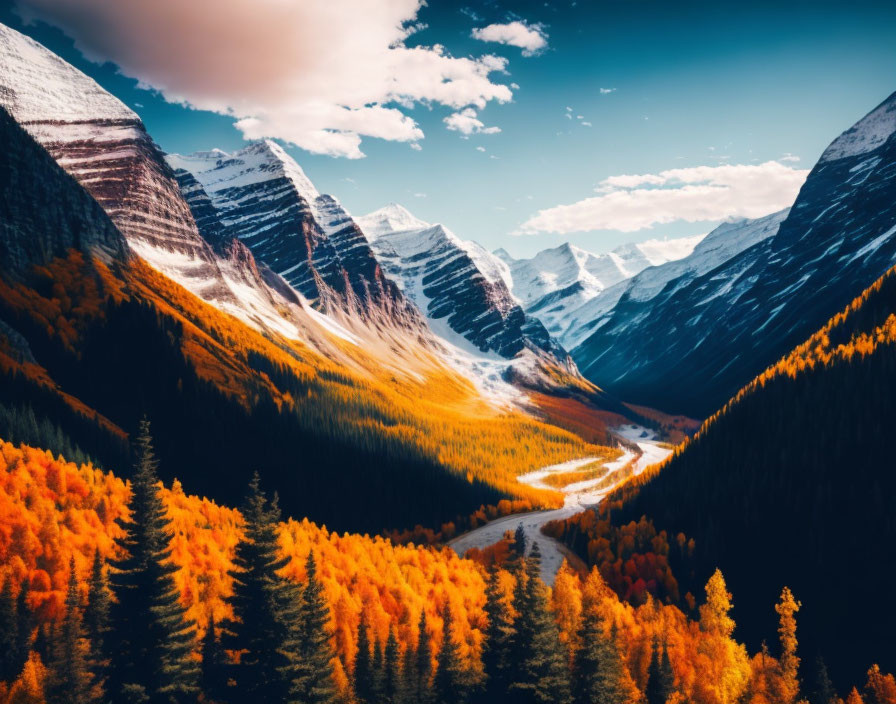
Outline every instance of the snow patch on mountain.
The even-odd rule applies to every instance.
[[[885,143],[896,130],[896,92],[878,107],[832,142],[822,155],[819,163],[827,162],[863,154],[873,151]]]

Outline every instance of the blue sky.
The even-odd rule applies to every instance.
[[[463,135],[447,129],[443,119],[462,109],[424,98],[400,108],[424,135],[414,150],[409,142],[363,137],[359,145],[366,158],[352,159],[316,154],[294,146],[287,147],[322,191],[334,193],[353,213],[362,214],[393,200],[425,219],[444,223],[460,235],[523,257],[567,240],[593,251],[605,251],[626,242],[707,232],[718,221],[721,210],[711,219],[577,230],[530,227],[537,234],[513,235],[539,211],[591,198],[602,180],[625,174],[657,174],[667,170],[779,162],[779,169],[809,169],[829,142],[896,89],[896,3],[703,3],[617,2],[543,3],[495,2],[460,4],[433,0],[414,14],[426,26],[405,39],[407,47],[441,45],[450,56],[478,58],[490,53],[506,59],[506,73],[495,71],[488,76],[493,85],[514,85],[512,102],[485,99],[476,116],[484,125],[501,128],[499,133]],[[165,151],[182,152],[218,147],[231,151],[245,142],[232,117],[167,102],[159,91],[142,88],[114,65],[87,61],[67,34],[41,21],[24,24],[15,10],[6,5],[0,20],[34,37],[90,75],[139,113],[155,139]],[[472,29],[519,20],[546,36],[547,47],[527,57],[518,47],[473,39]],[[69,16],[58,20],[53,0],[27,0],[25,10],[63,27],[89,49],[96,38]],[[93,47],[97,56],[116,56],[117,47]],[[122,59],[132,77],[143,69]],[[99,0],[90,0],[95,12],[105,12]],[[789,176],[780,188],[796,188]]]

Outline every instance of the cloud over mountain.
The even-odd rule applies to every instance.
[[[602,181],[596,189],[598,195],[573,203],[540,210],[521,225],[516,234],[565,233],[601,230],[635,231],[680,220],[690,222],[719,220],[734,217],[759,217],[792,204],[809,171],[794,169],[773,160],[757,165],[736,164],[673,169],[654,174],[636,174],[612,176]]]
[[[452,57],[443,46],[408,46],[405,41],[414,31],[422,0],[305,0],[297,4],[273,0],[233,0],[213,5],[166,0],[17,0],[18,10],[27,21],[42,20],[58,27],[74,38],[78,49],[90,60],[114,62],[124,74],[160,91],[167,100],[231,116],[247,138],[278,137],[312,152],[352,158],[362,157],[361,142],[364,136],[412,143],[424,137],[422,129],[405,111],[418,103],[443,105],[458,111],[471,107],[482,109],[490,101],[511,101],[512,89],[491,79],[491,73],[505,71],[506,59],[487,54],[477,57]]]

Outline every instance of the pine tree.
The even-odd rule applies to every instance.
[[[374,643],[374,649],[372,669],[372,691],[370,701],[372,703],[380,704],[384,696],[384,652],[382,643],[377,639]]]
[[[317,569],[314,554],[310,552],[306,562],[307,581],[301,593],[298,617],[292,626],[287,646],[290,663],[287,669],[290,681],[290,700],[302,704],[329,704],[335,701],[337,696],[333,675],[332,662],[334,655],[330,640],[330,618],[329,607],[323,592],[323,588],[317,577]]]
[[[578,704],[621,704],[628,700],[628,690],[625,684],[625,666],[616,645],[615,627],[608,633],[596,605],[588,603],[583,605],[582,622],[580,637],[581,647],[576,655],[574,673],[574,680],[576,685],[574,701]]]
[[[526,555],[527,541],[524,528],[522,523],[519,523],[514,534],[514,540],[512,546],[513,552],[518,559],[522,559]]]
[[[560,641],[558,627],[550,610],[547,588],[540,579],[541,563],[539,546],[535,542],[526,561],[524,598],[517,623],[517,637],[522,658],[518,663],[518,669],[509,688],[515,702],[527,702],[533,704],[564,704],[571,701],[570,684],[566,652]]]
[[[30,585],[27,578],[21,586],[15,602],[15,619],[16,623],[14,633],[14,669],[17,675],[22,669],[29,658],[33,634],[36,628],[36,622],[35,617],[28,603],[28,597],[30,589]]]
[[[358,650],[355,660],[354,681],[355,694],[359,704],[374,704],[374,678],[367,624],[362,615],[358,628],[357,642]]]
[[[108,664],[104,654],[104,641],[109,626],[110,604],[109,591],[104,569],[104,562],[97,548],[94,555],[88,589],[88,600],[84,612],[84,626],[89,642],[88,663],[93,676],[93,684],[96,696],[100,698],[104,696]]]
[[[665,704],[674,691],[674,675],[672,671],[667,649],[664,643],[661,651],[656,635],[653,640],[651,660],[648,669],[648,677],[645,689],[645,696],[648,704]]]
[[[432,655],[431,646],[427,631],[427,620],[425,611],[421,610],[418,628],[418,637],[415,652],[416,698],[413,700],[414,704],[428,704],[433,700],[432,683]]]
[[[65,613],[59,631],[58,641],[55,646],[48,679],[47,697],[49,704],[67,704],[71,702],[88,703],[91,699],[91,686],[94,678],[88,667],[88,649],[83,622],[74,557],[70,561],[70,570],[65,605]]]
[[[201,689],[207,700],[219,704],[224,704],[229,701],[229,694],[227,686],[229,669],[229,662],[226,654],[222,647],[217,633],[214,617],[210,614],[202,644],[201,681]]]
[[[467,700],[468,690],[468,684],[460,657],[458,645],[454,639],[451,608],[446,605],[443,618],[443,641],[437,659],[437,667],[434,678],[433,691],[435,704],[462,704]]]
[[[410,642],[405,649],[401,669],[401,690],[399,694],[399,701],[403,704],[418,704],[417,693],[419,686],[419,677],[417,673],[417,655],[415,646]]]
[[[485,612],[488,619],[483,647],[483,667],[486,678],[483,695],[484,702],[501,702],[508,701],[508,693],[513,665],[513,641],[515,633],[513,620],[500,585],[500,570],[494,566],[489,572],[486,588],[486,597]]]
[[[384,704],[399,704],[402,687],[402,675],[400,665],[400,656],[398,644],[394,629],[390,628],[389,635],[386,644],[384,655],[384,669],[383,700]]]
[[[144,701],[149,704],[194,701],[198,692],[198,664],[191,656],[195,631],[194,624],[187,619],[174,578],[178,568],[171,563],[166,510],[158,489],[157,466],[149,430],[149,423],[145,419],[141,422],[136,444],[135,472],[131,482],[130,519],[119,521],[124,534],[117,544],[125,557],[112,563],[110,578],[112,592],[115,598],[110,625],[104,644],[109,662],[108,698],[114,703]]]
[[[815,661],[813,677],[813,690],[808,700],[813,704],[835,704],[838,699],[837,693],[830,678],[827,667],[822,657],[818,656]]]
[[[12,589],[12,579],[8,574],[0,591],[0,681],[11,682],[15,680],[21,670],[21,665],[18,661],[17,652],[18,623],[16,609],[16,602]]]
[[[278,528],[280,513],[276,498],[270,503],[261,489],[257,472],[250,483],[248,496],[243,509],[244,537],[237,545],[234,557],[234,569],[229,573],[233,580],[233,593],[227,600],[234,612],[234,619],[223,624],[222,645],[225,649],[240,652],[239,664],[233,667],[234,690],[230,697],[235,701],[288,702],[291,668],[291,662],[285,651],[292,626],[299,618],[299,600],[296,587],[279,573],[288,563],[288,559],[279,556]]]

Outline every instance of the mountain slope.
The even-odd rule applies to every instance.
[[[408,303],[394,283],[385,277],[364,235],[349,215],[332,196],[320,194],[295,161],[275,142],[263,139],[229,155],[218,150],[185,156],[169,154],[168,161],[179,172],[186,171],[203,187],[226,233],[244,242],[256,257],[322,311],[331,314],[346,313],[358,316],[378,326],[396,325],[419,331],[422,322],[413,306]]]
[[[889,558],[896,536],[896,524],[890,503],[896,487],[890,431],[896,408],[892,392],[896,377],[896,270],[890,271],[820,330],[744,388],[662,467],[624,488],[612,516],[618,524],[645,515],[671,534],[682,531],[696,542],[694,572],[676,572],[683,590],[696,588],[719,566],[737,597],[734,612],[739,634],[755,647],[775,620],[765,605],[786,583],[804,604],[798,616],[802,659],[811,663],[816,655],[824,656],[840,686],[862,675],[871,653],[879,653],[883,669],[896,667],[896,653],[891,646],[896,619],[892,610],[879,608],[881,588],[896,579],[896,569]]]
[[[565,346],[574,340],[565,334],[575,325],[569,318],[575,311],[606,289],[635,275],[643,269],[687,256],[703,236],[697,236],[666,241],[654,240],[624,245],[608,253],[597,255],[567,243],[540,252],[528,259],[513,259],[503,248],[494,252],[509,268],[511,291],[527,312],[540,320]]]
[[[358,219],[361,227],[371,238],[372,246],[387,272],[399,282],[407,294],[426,315],[438,334],[449,339],[460,336],[481,352],[493,352],[509,360],[526,349],[536,354],[551,356],[557,364],[565,362],[566,354],[538,321],[527,316],[511,295],[503,279],[501,262],[475,243],[463,241],[441,225],[424,225],[399,206],[392,205]],[[392,229],[408,225],[413,224],[412,229]]]
[[[584,375],[630,401],[704,417],[717,408],[759,368],[764,367],[798,343],[896,261],[896,93],[832,144],[811,173],[777,232],[710,271],[688,280],[672,283],[647,300],[639,300],[637,294],[625,292],[592,335],[571,351]]]

